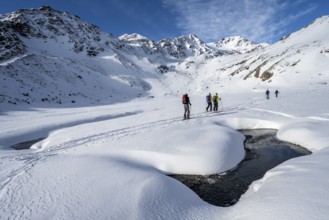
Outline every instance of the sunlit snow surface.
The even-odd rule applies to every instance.
[[[204,111],[206,104],[203,96],[191,96],[192,108],[192,120],[183,121],[183,108],[180,98],[142,99],[122,104],[75,108],[42,108],[5,106],[1,108],[0,123],[1,127],[0,138],[1,151],[0,162],[0,215],[1,219],[162,219],[325,219],[328,214],[329,207],[327,200],[329,195],[328,180],[329,113],[326,98],[328,90],[326,86],[312,91],[295,90],[281,91],[280,96],[266,101],[264,94],[256,92],[237,94],[222,94],[221,113],[208,113]],[[166,174],[209,174],[222,172],[236,166],[244,157],[243,143],[244,137],[234,129],[270,128],[278,129],[278,138],[301,145],[312,151],[312,155],[290,160],[269,171],[263,178],[253,183],[237,204],[229,208],[216,207],[204,202],[195,194],[181,183],[166,176]],[[14,144],[46,136],[43,141],[33,144],[32,149],[17,151],[8,147]]]

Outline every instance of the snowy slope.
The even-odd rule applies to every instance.
[[[328,38],[328,17],[321,17],[307,27],[272,45],[256,44],[238,36],[223,39],[217,43],[207,44],[193,34],[170,39],[166,39],[156,42],[138,34],[124,35],[118,38],[103,32],[94,25],[87,24],[76,16],[54,10],[48,7],[38,9],[22,10],[1,16],[1,33],[5,40],[1,45],[1,55],[0,71],[3,77],[0,95],[0,103],[40,103],[86,105],[96,103],[115,103],[142,97],[160,97],[170,95],[179,96],[183,93],[199,94],[206,92],[221,92],[226,91],[235,92],[236,88],[249,92],[262,92],[268,88],[278,89],[294,86],[309,89],[314,89],[328,84]],[[313,66],[319,66],[317,72],[313,72]]]
[[[2,53],[7,55],[0,65],[0,71],[3,75],[1,90],[1,102],[17,104],[22,103],[46,103],[57,104],[78,103],[82,105],[90,103],[110,103],[138,97],[147,93],[151,86],[134,72],[141,72],[131,61],[116,51],[120,44],[119,40],[108,34],[101,32],[96,26],[85,23],[79,17],[57,11],[45,6],[37,10],[22,10],[0,17],[0,22],[5,25],[0,33],[4,33],[8,30],[16,34],[4,43]],[[17,41],[19,47],[10,47],[11,44],[16,44]],[[104,68],[104,63],[111,68]],[[13,43],[11,39],[18,40]]]
[[[329,66],[328,53],[329,41],[326,37],[329,33],[329,16],[318,19],[312,24],[297,32],[292,34],[287,38],[280,41],[263,49],[245,54],[238,54],[230,56],[225,56],[217,57],[203,65],[196,71],[200,74],[197,78],[195,87],[202,91],[209,87],[211,91],[230,91],[235,92],[239,87],[239,90],[247,89],[247,91],[263,92],[268,88],[278,89],[282,88],[295,87],[313,90],[327,85],[329,77]]]

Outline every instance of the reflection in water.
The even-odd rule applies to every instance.
[[[195,175],[170,175],[190,188],[196,193],[205,201],[211,204],[225,207],[233,205],[238,202],[240,197],[248,188],[252,182],[263,177],[266,172],[274,167],[287,160],[296,157],[310,154],[311,152],[299,146],[278,140],[276,137],[276,130],[268,130],[259,130],[241,130],[240,132],[246,136],[245,145],[246,155],[244,159],[235,169],[219,174],[205,176]]]

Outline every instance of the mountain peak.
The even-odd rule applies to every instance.
[[[244,47],[244,48],[248,47],[252,47],[252,46],[256,45],[256,43],[245,38],[240,36],[233,36],[229,37],[223,38],[217,43],[223,47],[229,48],[232,49],[240,48]]]
[[[131,34],[125,34],[119,37],[119,40],[126,41],[136,41],[145,40],[149,40],[149,39],[139,34],[135,33]]]
[[[90,56],[94,56],[103,50],[102,36],[106,36],[105,35],[96,25],[90,24],[84,21],[79,17],[68,13],[55,10],[48,6],[44,6],[38,9],[22,9],[8,14],[0,15],[0,20],[5,31],[5,32],[12,33],[12,39],[21,44],[23,43],[18,41],[23,38],[37,40],[46,43],[52,42],[58,44],[59,46],[74,52],[79,53],[83,52],[88,54]],[[33,48],[39,51],[43,50],[41,44],[33,44]],[[25,50],[21,50],[18,52],[12,52],[11,54],[16,55],[24,53],[27,51]],[[18,51],[13,46],[9,48]],[[111,35],[106,35],[107,36],[112,37]],[[11,57],[7,56],[6,59]]]
[[[187,38],[188,39],[201,41],[201,40],[197,35],[193,34],[187,34],[189,35],[184,35],[178,38]]]
[[[43,6],[39,8],[40,11],[51,12],[55,11],[52,7],[48,6]]]
[[[223,38],[219,41],[215,43],[209,43],[208,45],[214,48],[215,48],[226,51],[231,51],[241,53],[246,53],[251,51],[257,48],[262,48],[268,46],[268,44],[264,43],[260,44],[256,44],[256,43],[245,38],[241,36],[231,36],[229,37]]]

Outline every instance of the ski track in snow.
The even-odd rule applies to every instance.
[[[325,121],[329,121],[329,117],[325,117],[321,116],[323,117],[315,116],[311,116],[307,117],[307,118],[315,120]]]
[[[325,121],[329,121],[329,117],[327,117],[321,116],[323,117],[317,116],[312,116],[302,117],[298,117],[293,115],[280,112],[276,111],[269,110],[265,109],[255,108],[244,108],[245,110],[247,109],[257,111],[267,112],[270,113],[283,116],[287,118],[296,119],[301,118],[305,118],[314,120]],[[241,107],[240,109],[242,109]]]
[[[170,118],[142,124],[134,126],[131,126],[96,134],[69,141],[61,144],[49,146],[44,150],[30,151],[32,150],[23,150],[21,154],[15,151],[14,156],[10,155],[0,156],[0,161],[5,159],[8,161],[23,161],[22,165],[11,172],[6,179],[0,180],[0,198],[2,198],[5,193],[9,193],[8,188],[9,184],[16,180],[16,177],[28,174],[28,171],[41,161],[53,156],[56,156],[70,149],[77,147],[84,147],[108,141],[118,140],[127,136],[133,135],[157,128],[162,128],[174,123],[185,123],[189,121],[182,121],[182,117],[173,117],[175,118]],[[280,115],[291,118],[296,118],[290,115],[263,109],[245,107],[256,104],[263,103],[264,99],[259,99],[225,107],[221,105],[219,108],[220,112],[213,114],[209,114],[209,112],[200,112],[191,114],[191,120],[210,117],[214,117],[233,113],[237,111],[241,112],[245,110],[268,111],[267,112]],[[90,123],[116,119],[117,118],[131,116],[141,112],[127,112],[122,114],[114,115],[99,116],[92,119],[81,119],[76,121],[63,124],[59,126],[51,126],[47,128],[47,133],[59,129],[63,129]],[[16,186],[22,184],[13,184],[10,186]],[[70,114],[72,113],[65,113],[64,115]],[[45,117],[49,117],[49,115],[45,115]],[[52,194],[49,192],[48,196]],[[45,191],[44,194],[48,194]]]
[[[37,185],[39,184],[29,182],[29,171],[40,162],[50,157],[59,155],[62,152],[77,147],[86,146],[113,140],[117,140],[127,136],[143,132],[146,130],[151,129],[168,126],[169,124],[176,123],[185,123],[178,117],[175,118],[167,119],[125,128],[115,130],[70,141],[63,144],[51,146],[47,150],[38,152],[27,150],[23,150],[22,152],[18,157],[16,151],[14,156],[4,156],[0,157],[0,160],[6,159],[7,162],[12,161],[23,161],[22,165],[14,170],[4,179],[0,180],[0,199],[4,198],[5,194],[9,195],[16,194],[23,191],[19,188],[28,186],[32,187],[29,190],[33,191],[33,185]],[[26,216],[32,216],[32,211],[37,212],[38,211],[29,209],[29,206],[34,206],[31,204],[27,204],[23,207],[19,207],[13,202],[3,202],[7,205],[0,208],[2,209],[1,213],[6,213],[10,210],[13,219],[20,219]],[[40,194],[41,201],[39,201],[40,206],[39,209],[41,210],[45,209],[48,202],[46,201],[52,201],[55,203],[56,198],[60,198],[71,199],[66,195],[55,195],[50,191],[43,190]],[[72,201],[80,201],[76,197],[85,193],[83,192],[75,192],[74,194],[75,198],[71,198]],[[70,207],[67,207],[67,211],[61,209],[61,213],[65,216],[69,211]],[[25,196],[15,196],[15,198],[22,198]],[[87,187],[76,187],[79,189],[84,189]],[[205,114],[195,114],[199,117]],[[22,216],[16,216],[18,212]],[[19,212],[14,210],[22,210]],[[60,179],[55,181],[61,181]],[[14,181],[20,181],[18,183]],[[9,198],[12,196],[6,196]],[[70,202],[66,203],[70,205]]]
[[[75,173],[65,173],[58,175],[52,179],[52,183],[40,189],[35,189],[35,186],[39,186],[45,184],[42,179],[35,178],[31,178],[33,168],[39,169],[41,166],[36,167],[39,163],[52,157],[59,156],[64,153],[75,148],[86,147],[103,143],[115,141],[129,136],[147,132],[151,130],[164,128],[170,125],[184,123],[189,123],[189,120],[183,121],[181,116],[157,120],[112,130],[87,136],[79,136],[79,138],[73,139],[60,144],[48,145],[45,149],[35,150],[27,150],[17,151],[0,156],[0,163],[5,160],[8,163],[12,163],[16,165],[5,178],[0,180],[0,200],[4,204],[0,208],[0,213],[10,213],[11,219],[23,219],[27,216],[37,216],[40,210],[47,210],[52,208],[61,200],[64,204],[55,212],[59,213],[59,219],[63,216],[67,217],[72,214],[71,207],[65,204],[73,204],[76,201],[85,201],[83,190],[89,187],[88,183],[83,180],[76,182],[77,186],[72,196],[67,196],[66,192],[60,192],[55,194],[51,191],[55,185],[64,185]],[[206,119],[204,118],[217,117],[223,119],[225,115],[238,113],[244,115],[244,110],[247,114],[251,111],[263,112],[267,114],[276,115],[284,118],[295,119],[304,118],[324,121],[328,121],[327,115],[300,117],[276,111],[250,106],[263,106],[267,101],[263,99],[258,99],[247,102],[225,106],[219,106],[220,112],[212,114],[208,112],[199,112],[191,114],[191,120]],[[133,115],[137,115],[143,112],[127,112],[119,114],[102,116],[102,115],[92,119],[83,118],[70,123],[63,124],[59,129],[70,128],[73,126],[81,126],[90,124],[96,122],[116,120],[121,117],[128,117]],[[18,202],[23,198],[28,198],[26,193],[34,195],[37,190],[38,201],[36,206],[35,199],[28,200],[24,203]],[[45,117],[56,117],[58,114],[51,115]],[[48,129],[53,128],[58,129],[56,126],[49,126]],[[2,201],[7,197],[7,201]],[[88,112],[85,112],[87,118]],[[33,210],[29,208],[33,206]],[[98,207],[94,207],[96,211]]]
[[[6,179],[0,180],[0,198],[2,198],[5,193],[10,193],[7,186],[14,181],[17,177],[27,173],[31,169],[39,162],[53,156],[59,155],[60,153],[76,147],[87,146],[95,144],[102,143],[108,141],[118,140],[127,136],[134,135],[140,133],[145,132],[152,129],[164,127],[174,123],[184,123],[189,121],[182,121],[181,117],[174,117],[176,118],[171,118],[147,123],[134,126],[127,127],[106,132],[93,135],[85,137],[79,139],[71,140],[62,144],[50,146],[45,150],[39,151],[23,150],[21,154],[15,151],[14,156],[10,155],[0,156],[0,160],[15,161],[23,161],[22,166],[12,171],[11,172]],[[206,117],[214,117],[220,115],[224,112],[224,113],[237,110],[240,110],[244,109],[240,105],[226,108],[223,112],[219,112],[219,114],[210,114],[206,112],[202,112],[191,114],[192,117],[191,120]],[[95,119],[91,120],[87,120],[79,121],[79,123],[75,122],[74,126],[86,124],[90,123],[95,122]],[[102,117],[103,120],[110,120],[118,117]],[[121,117],[125,117],[131,114],[122,114]],[[13,184],[10,186],[15,186],[23,184],[22,182],[21,184]],[[102,121],[99,117],[96,121]],[[60,128],[64,128],[63,126]]]
[[[170,118],[133,126],[131,126],[102,133],[97,134],[69,141],[64,143],[47,147],[46,150],[39,151],[21,150],[22,153],[14,152],[14,155],[8,155],[0,156],[0,160],[15,161],[24,161],[24,166],[12,172],[9,179],[4,180],[0,180],[0,185],[2,189],[7,184],[17,176],[32,168],[35,164],[44,159],[51,156],[55,156],[61,152],[75,147],[84,146],[100,143],[107,141],[116,140],[132,135],[144,132],[149,129],[165,127],[173,123],[184,123],[189,121],[182,121],[182,117],[173,117],[175,118]],[[63,129],[95,122],[110,120],[133,115],[140,112],[127,112],[117,115],[101,116],[91,119],[83,119],[72,122],[62,124],[59,126],[51,126],[47,127],[47,133],[59,129]],[[215,116],[231,113],[237,111],[242,111],[250,108],[244,107],[245,103],[241,104],[233,105],[226,107],[222,107],[218,113],[214,112],[216,114],[209,114],[210,112],[200,112],[191,114],[191,120],[210,117],[217,117]],[[63,115],[74,114],[72,113],[65,113]],[[248,102],[248,104],[252,104],[255,102]],[[49,118],[49,115],[45,116]],[[1,192],[0,197],[1,199]]]
[[[62,151],[66,151],[72,148],[82,146],[82,145],[87,146],[93,144],[101,143],[106,141],[118,139],[131,135],[143,132],[146,129],[152,129],[156,127],[164,127],[172,123],[182,123],[179,117],[173,118],[139,125],[115,130],[81,138],[82,139],[78,139],[72,140],[63,144],[50,146],[48,150],[37,152],[33,151],[28,153],[29,150],[22,151],[23,153],[18,156],[16,150],[14,156],[10,155],[0,156],[0,160],[15,161],[23,161],[23,166],[11,172],[8,178],[0,180],[0,198],[2,198],[4,193],[8,193],[6,186],[16,179],[19,175],[25,174],[39,162],[49,157],[58,155]],[[79,123],[82,125],[87,123]]]
[[[288,118],[295,119],[298,117],[292,115],[280,112],[270,110],[257,108],[244,108],[247,109],[257,111],[267,112],[270,113],[280,115]]]
[[[4,179],[0,180],[0,199],[4,197],[7,194],[13,194],[21,191],[19,187],[30,185],[31,187],[35,184],[29,182],[29,171],[36,165],[43,160],[60,154],[76,147],[84,147],[108,141],[118,140],[127,136],[133,135],[157,128],[162,128],[174,123],[188,123],[188,121],[182,121],[182,117],[175,117],[162,120],[126,127],[92,135],[69,141],[61,144],[49,146],[45,149],[35,151],[27,150],[23,150],[21,154],[15,151],[14,155],[10,155],[0,156],[0,160],[13,161],[21,161],[22,163],[19,167],[14,170]],[[191,120],[209,117],[214,117],[233,113],[237,111],[262,111],[290,118],[296,118],[295,116],[265,109],[246,107],[263,101],[258,100],[246,103],[224,107],[222,105],[221,111],[217,114],[209,114],[209,112],[200,112],[191,114]],[[17,207],[11,202],[6,202],[6,206],[1,207],[2,210],[12,210],[13,211],[12,215],[13,219],[19,219],[23,216],[31,216],[32,210],[29,209],[29,203],[24,207]],[[124,113],[116,117],[101,117],[96,119],[90,120],[87,119],[74,122],[74,124],[66,124],[67,128],[73,126],[77,126],[100,121],[112,120],[119,117],[124,117],[132,114]],[[54,201],[58,197],[71,199],[64,195],[54,195],[49,191],[41,191],[42,202],[41,200],[39,209],[43,209],[42,204],[46,204],[49,201]],[[22,216],[15,216],[15,209],[20,209],[24,211],[19,212]],[[318,120],[329,120],[321,117],[308,117]],[[61,210],[63,214],[68,213],[69,207],[67,207],[67,211]],[[76,192],[74,196],[79,196],[80,192]],[[20,180],[20,184],[13,183]],[[55,180],[59,182],[63,180]],[[62,126],[61,129],[66,128]]]

